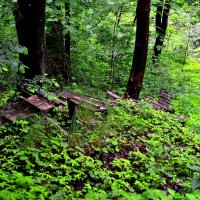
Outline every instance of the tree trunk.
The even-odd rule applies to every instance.
[[[68,85],[71,85],[72,80],[71,73],[71,56],[70,58],[71,54],[71,41],[70,32],[68,31],[65,35],[65,50],[67,63],[68,69],[67,67],[67,72],[68,78],[67,76],[68,81]],[[70,25],[70,0],[67,1],[69,2],[65,3],[65,12],[67,23],[68,28]]]
[[[47,42],[47,73],[50,75],[56,76],[60,76],[68,86],[69,85],[71,84],[71,80],[70,59],[70,34],[67,33],[66,35],[63,34],[63,30],[64,28],[61,22],[61,20],[58,21],[49,23],[48,26],[50,29],[49,33],[46,38]],[[66,20],[68,21],[70,17],[70,7],[67,7],[67,3],[65,3],[66,15]],[[61,10],[61,6],[57,6],[53,3],[56,1],[54,0],[52,5],[57,11],[62,12]]]
[[[135,99],[139,99],[139,95],[142,87],[143,78],[144,76],[147,58],[148,47],[149,33],[149,22],[150,8],[150,4],[151,0],[138,0],[136,13],[137,17],[136,34],[135,48],[134,53],[132,67],[127,87],[125,94],[125,98],[129,97]]]
[[[115,58],[116,57],[115,54],[115,42],[117,38],[117,29],[120,23],[121,19],[122,12],[123,8],[124,5],[121,5],[116,14],[116,18],[113,30],[113,36],[111,42],[112,46],[111,47],[111,53],[110,68],[111,69],[110,76],[112,83],[111,87],[113,90],[114,86],[115,70],[114,68],[115,68],[114,64]]]
[[[71,47],[71,41],[70,32],[68,31],[65,35],[65,50],[67,58],[68,64],[69,65],[70,65],[70,61]],[[65,4],[65,13],[67,22],[67,26],[70,26],[70,3],[68,2],[66,3]]]
[[[152,62],[157,65],[159,57],[161,54],[164,41],[164,40],[166,33],[168,22],[168,17],[170,10],[171,0],[160,0],[160,1],[157,7],[156,20],[156,30],[157,36],[154,47],[154,52],[152,58]]]
[[[18,12],[16,16],[16,26],[19,44],[27,48],[28,52],[28,55],[20,54],[19,57],[20,62],[21,62],[29,68],[25,70],[25,78],[30,79],[37,75],[43,75],[45,70],[45,57],[44,53],[45,39],[45,10],[46,0],[19,0],[17,1],[18,5]]]

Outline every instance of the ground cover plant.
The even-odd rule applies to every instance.
[[[84,125],[84,120],[80,118],[78,123],[83,125],[79,130],[73,131],[69,139],[64,132],[54,128],[54,124],[46,121],[44,118],[36,116],[29,120],[20,120],[15,122],[15,127],[13,124],[1,127],[0,147],[1,155],[1,169],[0,173],[1,185],[0,198],[3,199],[174,199],[199,199],[199,190],[192,191],[192,187],[197,189],[199,182],[192,182],[197,185],[191,185],[191,180],[198,180],[198,172],[191,170],[200,165],[199,152],[200,140],[199,136],[182,125],[176,117],[166,112],[153,110],[148,103],[144,103],[143,107],[135,107],[128,101],[124,102],[122,101],[120,106],[111,110],[104,121],[101,116],[97,116],[98,123],[87,132],[88,126]]]

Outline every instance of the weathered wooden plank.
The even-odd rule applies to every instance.
[[[89,96],[84,96],[78,95],[74,93],[68,92],[63,92],[60,97],[68,101],[69,108],[71,115],[70,113],[70,117],[75,110],[75,105],[76,107],[81,103],[82,106],[93,110],[96,111],[102,111],[102,113],[105,109],[105,106],[103,101],[94,98]],[[74,106],[72,105],[73,103],[74,105]],[[71,107],[73,108],[70,108]]]
[[[77,100],[77,101],[81,99],[81,95],[70,92],[68,92],[64,91],[64,93],[63,91],[60,97],[66,100],[69,99],[73,99]]]
[[[52,99],[51,102],[56,105],[62,105],[66,106],[68,104],[66,102],[58,98],[55,98],[56,99]],[[48,99],[49,95],[44,92],[40,91],[35,93],[40,96],[41,96],[46,99]],[[56,97],[56,93],[55,96]]]
[[[160,100],[159,99],[158,104],[165,106],[169,108],[172,106],[170,102],[167,102]]]
[[[24,118],[29,116],[35,113],[36,113],[36,111],[32,106],[27,104],[27,103],[20,101],[19,102],[11,103],[10,103],[6,106],[5,107],[0,109],[0,113],[6,120],[10,121],[14,121],[20,118]]]
[[[48,99],[45,98],[39,95],[31,95],[30,97],[26,98],[22,96],[20,96],[21,99],[32,105],[38,109],[42,111],[47,111],[51,110],[54,106],[54,104],[49,102]]]
[[[100,108],[95,111],[100,112],[108,111],[107,110],[107,108],[103,106],[100,107]]]
[[[90,99],[84,98],[82,98],[81,101],[82,102],[89,105],[90,106],[91,106],[97,109],[100,108],[103,103],[101,104],[94,103],[93,101],[90,101]]]
[[[116,99],[121,99],[123,98],[114,93],[108,90],[107,90],[106,94],[107,94],[113,98]]]
[[[164,99],[169,101],[172,97],[172,95],[168,93],[164,92],[161,92],[159,96],[160,99]]]

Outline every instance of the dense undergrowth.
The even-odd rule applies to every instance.
[[[173,109],[175,114],[168,113],[152,109],[148,103],[141,101],[142,107],[137,107],[128,101],[122,101],[118,107],[113,108],[108,106],[108,113],[101,115],[82,108],[78,110],[70,128],[70,136],[56,127],[56,123],[66,128],[68,121],[65,115],[56,110],[54,118],[58,123],[46,121],[46,116],[35,116],[30,119],[17,121],[13,124],[0,127],[0,199],[93,199],[171,199],[180,199],[193,200],[200,198],[199,183],[199,169],[200,163],[199,154],[200,150],[199,121],[199,71],[199,61],[188,60],[183,67],[176,63],[169,68],[171,76],[163,77],[162,82],[173,95]],[[80,93],[88,92],[95,93],[94,88],[86,89],[75,84],[70,90]],[[3,98],[2,105],[14,94],[14,89],[8,89],[8,93],[2,93]],[[52,85],[58,86],[54,79],[43,85],[44,91]],[[183,124],[175,115],[180,114],[190,117]],[[167,73],[165,65],[158,71]],[[173,86],[164,84],[169,80],[173,82]],[[153,95],[157,95],[156,90],[148,90]],[[37,86],[29,89],[38,90]],[[151,80],[147,71],[147,79]],[[102,91],[98,90],[101,96]],[[142,95],[145,96],[145,90]]]
[[[128,101],[122,101],[120,106],[115,108],[111,108],[106,116],[90,113],[84,109],[80,109],[76,117],[75,127],[72,131],[69,137],[63,132],[56,128],[54,123],[46,121],[45,118],[36,116],[32,119],[15,121],[15,125],[11,124],[0,128],[0,147],[1,157],[0,162],[1,166],[0,175],[0,199],[135,199],[200,199],[200,190],[191,190],[199,186],[198,178],[199,174],[191,169],[197,169],[200,164],[199,153],[200,139],[199,135],[189,130],[189,128],[183,126],[176,117],[168,113],[152,109],[148,104],[144,102],[142,107],[133,107],[133,104]],[[81,117],[87,112],[87,117],[88,123]],[[193,179],[193,185],[190,183]]]

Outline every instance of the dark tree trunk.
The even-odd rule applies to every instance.
[[[136,13],[137,17],[136,34],[135,48],[134,53],[132,67],[127,87],[125,94],[126,99],[127,98],[129,97],[135,99],[139,99],[139,95],[142,87],[143,78],[144,76],[147,58],[148,47],[149,33],[149,22],[150,8],[150,4],[151,0],[138,0]]]
[[[54,76],[59,76],[69,85],[71,84],[71,80],[70,59],[70,34],[67,33],[66,35],[63,34],[63,30],[64,28],[60,20],[55,22],[50,22],[49,24],[50,32],[47,36],[47,73]],[[68,3],[65,3],[66,15],[66,20],[68,21],[70,17],[70,7]],[[61,7],[53,5],[56,10],[61,11]],[[69,25],[68,22],[67,25]],[[54,0],[53,3],[55,2]]]
[[[158,63],[159,56],[161,55],[162,49],[167,28],[168,24],[168,17],[170,10],[171,0],[166,0],[164,4],[164,2],[165,1],[161,0],[160,1],[157,7],[156,20],[156,31],[157,35],[154,47],[154,52],[152,58],[153,63],[156,64]]]
[[[16,14],[16,26],[19,44],[27,48],[28,52],[28,55],[20,54],[19,57],[20,62],[21,62],[29,68],[25,70],[25,78],[30,79],[37,75],[43,75],[45,70],[45,59],[44,52],[45,36],[44,32],[45,28],[45,10],[46,0],[19,0],[17,1],[18,5],[18,10]]]
[[[72,80],[71,73],[71,56],[70,58],[71,54],[71,41],[70,32],[68,31],[65,35],[65,47],[66,59],[68,68],[65,70],[67,70],[67,74],[68,78],[67,76],[68,81],[68,85],[71,85]],[[70,25],[70,0],[67,1],[69,2],[65,3],[65,11],[67,23],[68,28]]]
[[[65,35],[65,50],[67,58],[68,66],[70,66],[70,62],[71,46],[71,41],[70,32],[68,31]],[[65,11],[67,23],[68,28],[70,25],[70,3],[68,2],[66,3],[65,4]]]

